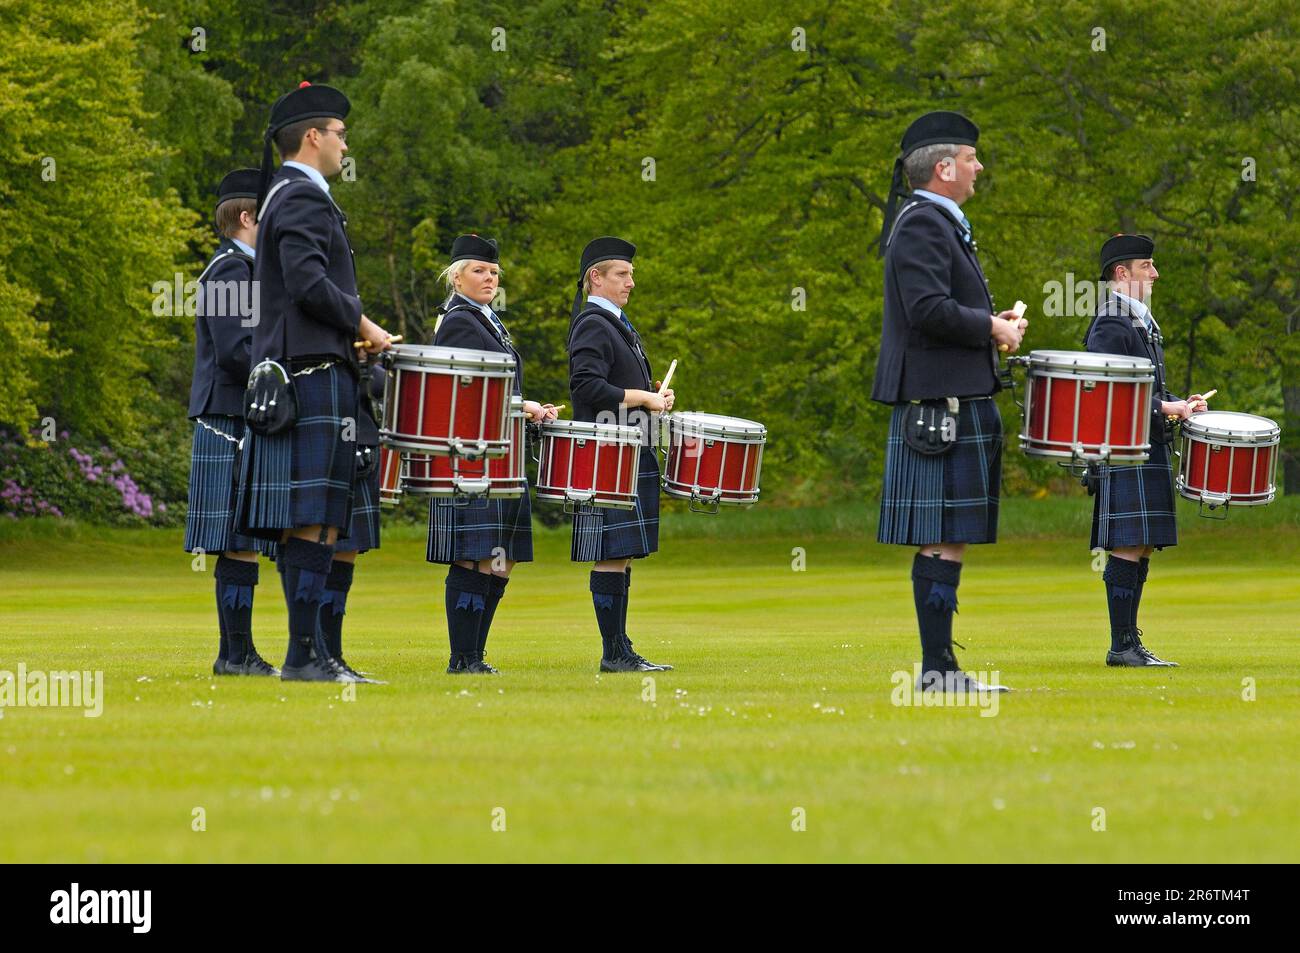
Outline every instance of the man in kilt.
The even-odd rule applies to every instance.
[[[363,315],[344,215],[331,197],[326,178],[341,172],[349,101],[338,89],[305,83],[274,103],[267,132],[259,201],[255,278],[260,286],[260,311],[252,342],[252,361],[275,360],[288,372],[297,402],[293,425],[276,434],[248,433],[242,461],[238,513],[241,530],[280,542],[278,558],[289,616],[289,645],[281,679],[307,681],[358,681],[361,677],[327,652],[318,636],[318,619],[338,537],[351,533],[358,423],[358,370],[353,344],[359,337],[370,354],[390,346],[390,336]],[[284,163],[271,179],[272,140]]]
[[[1153,263],[1154,242],[1148,236],[1119,234],[1104,242],[1100,255],[1102,281],[1109,283],[1083,341],[1088,351],[1148,358],[1154,365],[1155,379],[1152,392],[1149,460],[1141,464],[1113,467],[1104,464],[1092,469],[1087,483],[1095,498],[1090,547],[1110,551],[1103,574],[1110,620],[1111,644],[1105,664],[1128,667],[1173,666],[1178,663],[1161,660],[1144,646],[1136,620],[1153,550],[1178,544],[1172,468],[1168,447],[1174,437],[1170,417],[1185,419],[1207,405],[1199,393],[1183,401],[1167,391],[1162,336],[1149,307],[1151,287],[1159,275]]]
[[[974,151],[980,130],[969,120],[954,112],[930,112],[912,123],[903,136],[880,242],[885,260],[883,332],[872,398],[893,407],[888,438],[878,536],[880,542],[917,547],[911,573],[922,651],[918,691],[1006,691],[1005,686],[986,685],[961,670],[953,652],[952,625],[965,546],[996,541],[1001,469],[1002,433],[1000,414],[991,396],[999,389],[997,358],[999,343],[1013,353],[1020,345],[1026,323],[1010,310],[997,314],[977,254],[970,224],[960,207],[974,194],[974,182],[982,167]],[[913,190],[909,198],[903,184],[904,173]]]
[[[431,499],[426,557],[429,562],[449,564],[445,585],[445,607],[451,652],[447,674],[497,674],[484,657],[489,630],[515,564],[533,559],[530,498],[527,488],[520,497],[470,500]],[[497,242],[471,234],[459,236],[452,245],[450,266],[442,273],[452,291],[435,332],[434,344],[510,354],[517,364],[512,393],[523,398],[523,363],[503,322],[490,306],[497,293],[500,272]],[[524,399],[523,406],[531,421],[556,419],[555,406]]]
[[[634,509],[599,508],[574,516],[571,555],[573,562],[594,562],[589,584],[602,643],[601,672],[626,672],[668,670],[673,666],[652,663],[636,653],[626,631],[632,559],[644,558],[658,549],[660,475],[651,432],[651,416],[672,409],[675,395],[670,388],[661,396],[652,384],[651,366],[640,337],[623,310],[633,287],[634,244],[615,237],[601,237],[590,241],[581,254],[579,286],[574,300],[568,341],[570,384],[575,420],[643,427],[645,437],[638,462],[637,499]]]
[[[188,414],[195,423],[192,447],[188,508],[184,548],[189,552],[215,555],[216,601],[220,636],[218,657],[213,665],[213,674],[277,676],[280,672],[260,657],[253,644],[251,620],[254,592],[259,580],[258,550],[265,551],[265,543],[233,531],[232,517],[237,449],[244,435],[243,396],[248,375],[252,322],[253,269],[257,228],[255,217],[260,170],[238,169],[225,176],[219,186],[214,220],[221,239],[215,254],[198,279],[199,291],[195,325],[195,360]]]

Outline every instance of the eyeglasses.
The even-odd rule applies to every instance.
[[[346,127],[339,128],[315,127],[320,131],[324,133],[333,133],[338,136],[341,142],[346,143],[347,139],[348,131]]]

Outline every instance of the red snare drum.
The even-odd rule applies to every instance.
[[[1179,494],[1190,500],[1206,503],[1212,508],[1222,505],[1262,505],[1272,502],[1276,495],[1275,478],[1281,427],[1271,419],[1243,413],[1213,411],[1196,413],[1181,423],[1181,459],[1176,484]]]
[[[379,450],[379,500],[382,505],[397,505],[400,501],[402,488],[401,483],[402,470],[404,462],[399,451],[380,445]]]
[[[518,498],[528,490],[525,468],[525,424],[527,419],[521,398],[513,397],[511,404],[510,431],[511,442],[508,454],[499,457],[471,459],[461,457],[408,455],[403,482],[404,489],[412,493],[448,498],[488,496],[499,498]]]
[[[411,345],[392,346],[393,358],[386,382],[381,440],[390,446],[415,453],[477,457],[502,455],[508,452],[511,440],[507,422],[515,367],[514,358],[506,354],[469,349]]]
[[[1149,459],[1154,369],[1150,359],[1088,352],[1036,350],[1029,353],[1025,404],[1020,446],[1028,456],[1114,464],[1137,464]]]
[[[669,415],[669,445],[663,483],[664,492],[675,497],[691,500],[693,511],[698,503],[712,505],[715,513],[719,504],[750,505],[758,501],[762,455],[767,433],[763,425],[751,420],[704,413],[685,412]]]
[[[537,499],[628,509],[635,509],[638,466],[643,431],[637,427],[566,420],[553,420],[541,424],[536,493]]]

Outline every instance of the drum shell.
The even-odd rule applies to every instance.
[[[635,509],[638,468],[641,445],[641,431],[637,428],[569,421],[550,421],[540,427],[538,477],[535,492],[538,499],[559,502],[579,502],[624,509]]]
[[[379,451],[379,500],[382,505],[395,505],[400,502],[402,490],[401,481],[402,471],[404,462],[400,451],[381,444]]]
[[[1104,461],[1113,465],[1140,464],[1149,459],[1152,394],[1155,370],[1149,361],[1090,352],[1055,352],[1060,358],[1041,357],[1044,352],[1031,352],[1020,444],[1026,456],[1091,462]],[[1103,366],[1107,357],[1123,363],[1114,367]]]
[[[515,368],[514,358],[499,353],[466,349],[399,345],[393,348],[395,354],[386,378],[381,442],[414,454],[496,456],[508,454],[511,440],[508,424]]]
[[[527,491],[525,460],[526,415],[522,409],[522,400],[514,398],[510,420],[510,447],[504,456],[473,458],[407,454],[403,486],[407,492],[441,498],[452,498],[464,496],[487,496],[491,498],[518,498]],[[464,481],[480,484],[486,478],[486,489],[481,491],[475,487],[467,489]]]
[[[663,491],[670,496],[734,505],[750,505],[758,501],[762,458],[767,431],[753,422],[733,418],[738,424],[752,424],[760,428],[760,433],[753,432],[753,428],[729,429],[724,423],[713,426],[695,423],[689,415],[672,415],[669,419],[669,446],[663,479]]]

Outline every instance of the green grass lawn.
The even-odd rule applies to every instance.
[[[789,512],[767,510],[667,517],[659,554],[635,568],[629,632],[643,655],[678,666],[646,683],[641,675],[596,675],[599,650],[585,568],[568,562],[567,532],[542,531],[536,563],[520,566],[497,616],[488,657],[506,674],[495,678],[447,677],[441,568],[424,563],[422,534],[401,526],[360,562],[344,629],[348,659],[392,681],[345,698],[341,686],[210,677],[216,642],[211,573],[193,573],[176,531],[11,525],[0,530],[0,669],[103,669],[106,695],[102,718],[67,709],[9,708],[0,720],[0,861],[21,861],[1295,861],[1300,859],[1300,575],[1300,500],[1286,500],[1212,524],[1181,503],[1184,544],[1155,558],[1142,609],[1147,643],[1181,669],[1109,670],[1102,663],[1108,641],[1101,581],[1086,546],[1088,502],[1006,500],[1003,543],[969,552],[955,631],[967,669],[996,669],[1014,689],[991,718],[972,708],[894,707],[891,674],[918,659],[906,550],[876,545],[868,508]],[[254,617],[258,647],[275,662],[283,658],[285,614],[275,573],[266,563]],[[793,548],[806,551],[806,571],[792,570]],[[1242,700],[1244,678],[1255,679],[1256,701]],[[806,812],[806,831],[791,830],[794,809]],[[194,809],[203,808],[207,830],[191,830]],[[1105,831],[1093,831],[1095,808],[1105,810]],[[496,808],[504,809],[505,831],[492,830]]]

